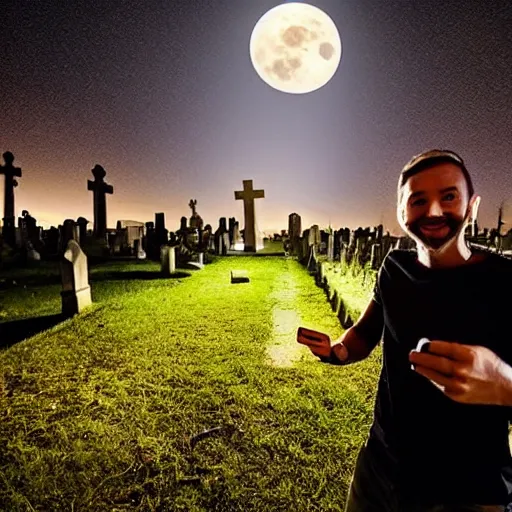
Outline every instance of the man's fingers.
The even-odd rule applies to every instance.
[[[453,390],[453,379],[445,375],[425,367],[421,366],[416,366],[415,371],[420,374],[432,381],[433,384],[444,392]]]
[[[432,355],[428,353],[424,353],[412,351],[410,354],[409,360],[415,365],[419,365],[433,370],[448,376],[453,376],[455,371],[456,363],[451,359],[437,355]]]
[[[473,356],[472,351],[470,346],[464,345],[454,342],[449,342],[436,340],[432,340],[429,345],[428,353],[434,354],[446,357],[453,360],[465,362],[471,360]]]

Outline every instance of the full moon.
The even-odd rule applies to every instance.
[[[255,25],[250,40],[250,55],[253,66],[260,77],[270,86],[283,92],[295,94],[303,94],[317,90],[329,82],[334,75],[340,63],[342,51],[341,40],[336,26],[330,17],[320,9],[309,4],[297,2],[293,2],[276,6],[263,15]]]

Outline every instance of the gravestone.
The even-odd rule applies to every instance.
[[[142,240],[138,239],[134,241],[134,253],[136,257],[137,260],[145,260],[146,258],[146,252],[143,250],[142,245]]]
[[[297,255],[299,252],[299,247],[300,239],[302,231],[301,224],[301,218],[299,214],[295,213],[291,213],[289,216],[288,229],[288,234],[290,242],[290,249],[292,254]]]
[[[168,277],[176,271],[176,250],[177,246],[171,246],[165,245],[161,247],[161,271],[164,276]]]
[[[158,246],[159,251],[161,246],[167,244],[168,240],[168,232],[165,227],[165,214],[161,212],[155,214],[155,230],[156,242]]]
[[[250,280],[247,271],[243,270],[235,270],[231,271],[231,282],[232,284],[239,283],[243,283],[250,282]]]
[[[4,243],[9,245],[11,248],[15,248],[16,244],[15,211],[14,192],[14,188],[18,186],[18,182],[15,178],[23,176],[22,175],[21,169],[13,166],[14,156],[11,152],[6,152],[2,154],[5,164],[6,165],[0,166],[0,176],[2,173],[5,177],[4,192],[4,211],[2,232]]]
[[[94,227],[93,231],[95,238],[105,238],[107,231],[107,219],[106,198],[106,194],[113,194],[113,187],[105,183],[104,179],[106,175],[106,171],[98,164],[91,170],[94,177],[94,181],[87,180],[88,190],[93,192]]]
[[[243,240],[240,232],[239,223],[237,220],[234,224],[233,235],[233,241],[234,249],[238,251],[243,244]]]
[[[255,252],[257,248],[256,231],[256,224],[254,200],[260,198],[264,198],[264,190],[253,190],[253,180],[243,180],[243,191],[235,191],[235,200],[244,200],[244,252]],[[228,238],[228,246],[229,244],[229,236]]]
[[[27,254],[27,260],[30,261],[40,261],[41,257],[38,251],[34,248],[33,244],[29,241],[28,241],[26,246]]]
[[[308,238],[308,244],[309,248],[308,253],[308,267],[307,267],[310,272],[315,272],[317,267],[316,261],[316,257],[318,253],[321,242],[321,235],[320,230],[318,225],[314,225],[309,229]]]
[[[381,245],[377,243],[372,245],[371,250],[371,267],[373,270],[377,270],[380,268],[381,260]]]
[[[330,263],[334,260],[334,234],[331,229],[328,235],[327,250],[327,258]]]
[[[60,252],[66,251],[69,241],[72,240],[76,241],[78,244],[79,236],[79,232],[78,227],[73,219],[66,219],[63,224],[60,228],[60,240],[59,244],[60,248]]]
[[[45,242],[46,254],[50,256],[54,256],[58,254],[59,250],[59,239],[60,235],[59,231],[56,227],[52,226],[50,229],[45,232]]]
[[[88,273],[87,258],[75,240],[69,240],[67,246],[60,263],[62,282],[62,289],[61,293],[62,303],[62,312],[64,316],[69,317],[81,312],[86,307],[92,304],[91,292],[88,280]]]
[[[89,222],[86,218],[82,217],[79,217],[76,222],[78,226],[79,233],[79,237],[78,241],[81,246],[85,245],[87,234],[87,226]]]
[[[226,224],[226,217],[219,218],[219,226],[217,230],[214,235],[215,254],[220,255],[226,255],[229,247],[229,235],[228,230]]]
[[[228,228],[229,234],[229,250],[233,250],[235,249],[234,244],[234,231],[235,221],[236,223],[235,217],[230,217],[229,220]]]
[[[197,202],[197,200],[190,199],[189,206],[192,210],[192,215],[189,220],[189,227],[195,229],[203,229],[203,220],[196,210]]]

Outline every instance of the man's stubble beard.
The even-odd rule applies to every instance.
[[[447,215],[442,218],[449,229],[449,233],[445,237],[441,238],[430,237],[422,232],[420,227],[427,219],[422,217],[408,224],[402,219],[401,226],[405,233],[415,241],[417,245],[420,244],[422,249],[433,255],[438,256],[443,253],[454,244],[457,244],[462,232],[463,233],[471,217],[472,205],[468,204],[465,215],[462,219]]]

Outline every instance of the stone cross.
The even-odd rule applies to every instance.
[[[244,229],[244,252],[256,252],[256,224],[255,217],[254,200],[260,198],[264,198],[264,190],[253,190],[253,180],[243,180],[243,191],[235,191],[235,200],[244,200],[244,216],[245,220]]]
[[[94,226],[93,232],[95,237],[100,238],[105,237],[107,229],[106,196],[106,194],[113,194],[113,187],[105,183],[104,180],[106,173],[104,169],[99,165],[97,165],[91,170],[96,180],[92,181],[88,180],[88,190],[93,192]]]
[[[4,207],[3,228],[2,233],[7,244],[14,248],[16,239],[15,228],[14,188],[18,185],[16,178],[22,176],[21,169],[13,166],[14,156],[11,152],[4,152],[3,157],[5,162],[5,166],[0,166],[0,174],[5,175],[4,200]]]

